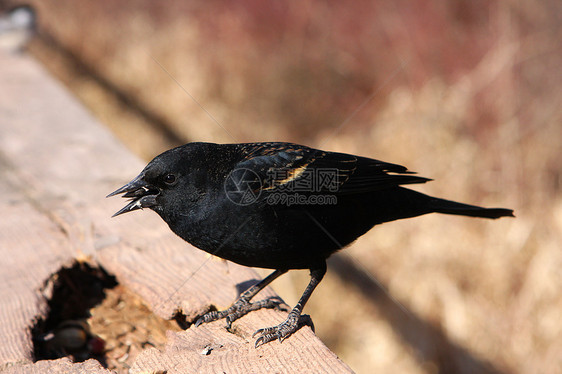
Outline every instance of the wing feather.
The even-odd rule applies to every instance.
[[[273,192],[282,190],[286,191],[300,185],[299,192],[307,192],[301,188],[308,183],[307,179],[316,178],[315,183],[311,184],[314,188],[308,192],[327,192],[335,194],[351,194],[366,193],[407,184],[425,183],[431,179],[417,176],[403,166],[374,159],[355,156],[349,154],[323,151],[290,143],[249,143],[240,145],[240,149],[243,154],[243,160],[236,165],[238,169],[243,168],[251,170],[260,177],[262,190]],[[325,185],[318,185],[320,179],[324,179]]]

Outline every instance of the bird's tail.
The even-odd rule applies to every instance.
[[[513,210],[502,208],[485,208],[461,203],[438,198],[431,197],[428,206],[434,212],[447,214],[468,216],[486,218],[495,219],[508,216],[514,217]]]

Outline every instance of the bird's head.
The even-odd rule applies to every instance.
[[[205,182],[206,177],[201,166],[205,163],[205,159],[201,152],[201,148],[192,143],[165,152],[155,158],[143,169],[141,173],[130,182],[106,196],[109,197],[122,194],[122,197],[130,199],[127,205],[113,215],[114,216],[144,208],[149,208],[155,211],[164,218],[172,212],[184,211],[194,204],[204,193]]]

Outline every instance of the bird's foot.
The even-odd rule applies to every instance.
[[[309,324],[313,328],[312,322],[310,318],[303,324],[299,323],[300,313],[293,311],[289,315],[285,321],[280,324],[276,326],[264,328],[258,330],[254,333],[252,337],[259,335],[258,339],[255,342],[255,348],[268,343],[274,340],[278,339],[281,343],[288,337],[295,332],[304,324]]]
[[[227,328],[230,329],[232,322],[247,314],[252,311],[258,310],[264,308],[282,310],[286,309],[281,305],[285,304],[277,297],[272,297],[252,303],[244,298],[239,298],[232,306],[225,310],[219,311],[211,311],[202,316],[195,322],[195,326],[197,327],[203,323],[207,323],[224,318],[226,318]]]

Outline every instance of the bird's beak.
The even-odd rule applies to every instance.
[[[130,202],[123,208],[114,214],[112,217],[114,217],[124,213],[133,211],[139,209],[151,207],[156,205],[156,198],[160,193],[159,189],[147,183],[144,179],[144,173],[140,173],[137,177],[127,184],[106,196],[109,197],[121,194],[125,194],[121,197],[130,198]]]

